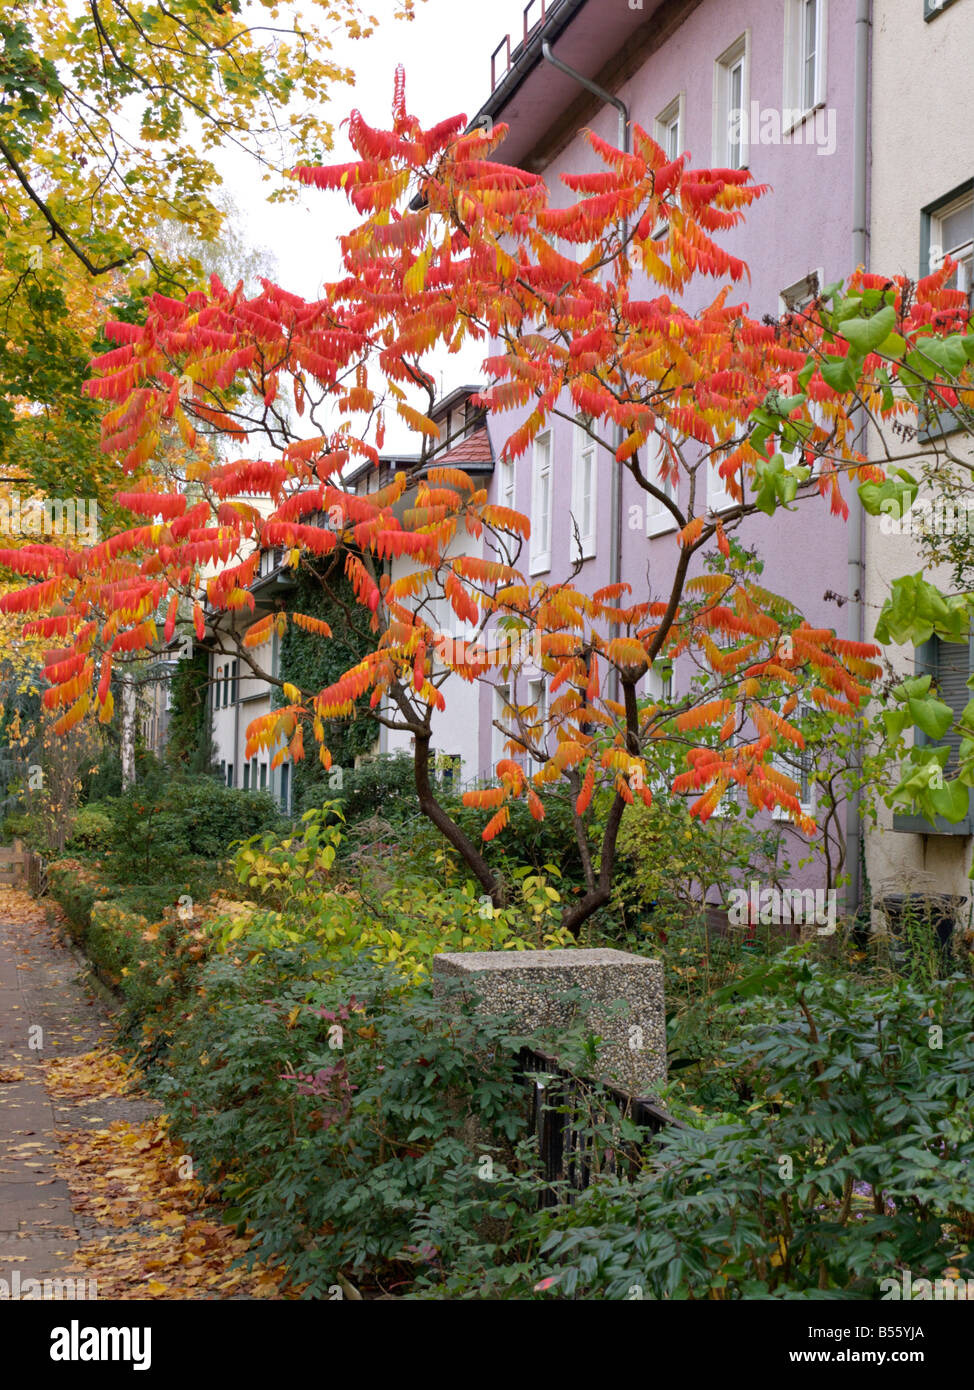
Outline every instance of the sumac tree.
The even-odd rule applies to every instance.
[[[366,694],[376,721],[413,736],[417,801],[496,903],[505,895],[487,848],[520,797],[542,818],[546,784],[567,780],[586,888],[564,917],[573,932],[610,897],[620,819],[633,797],[652,800],[656,745],[677,740],[685,752],[671,792],[694,795],[692,814],[705,821],[729,789],[742,788],[755,810],[782,809],[806,832],[813,829],[775,752],[805,745],[793,717],[802,697],[837,720],[852,719],[874,674],[874,649],[810,624],[793,603],[762,588],[733,538],[743,519],[808,497],[845,514],[840,475],[882,479],[859,452],[846,389],[809,364],[810,338],[828,332],[820,322],[757,322],[730,295],[747,270],[718,240],[764,191],[744,171],[688,169],[635,125],[630,154],[588,135],[602,171],[564,177],[577,202],[556,209],[541,178],[490,158],[504,130],[464,132],[463,116],[426,130],[407,112],[400,73],[389,131],[371,128],[356,111],[348,129],[357,158],[344,166],[298,168],[302,182],[343,192],[363,221],[342,240],[345,273],[310,303],[265,280],[257,297],[213,279],[210,292],[152,299],[144,327],[109,324],[115,348],[97,360],[89,393],[109,403],[103,445],[133,479],[123,504],[145,521],[78,556],[37,545],[1,558],[35,581],[2,601],[50,642],[47,698],[66,729],[96,709],[109,718],[112,662],[172,635],[184,603],[201,635],[208,615],[251,612],[260,547],[282,547],[293,565],[336,557],[373,634],[370,650],[322,690],[283,684],[284,704],[249,726],[247,755],[270,749],[276,761],[303,758],[309,732],[327,768],[326,721],[350,715]],[[485,403],[498,420],[507,409],[531,407],[502,450],[516,459],[553,417],[584,414],[606,470],[623,470],[673,515],[677,528],[676,560],[660,598],[621,582],[587,594],[575,581],[533,582],[520,568],[529,519],[492,502],[477,479],[436,463],[432,354],[470,338],[487,344]],[[526,635],[550,679],[548,708],[511,704],[495,786],[467,795],[488,814],[478,845],[442,807],[431,772],[431,739],[448,683],[510,677],[511,644],[437,645],[444,605],[477,636],[501,629]],[[164,492],[148,468],[162,431],[175,425],[188,445],[215,432],[250,448],[239,460],[201,463]],[[418,468],[379,476],[377,490],[359,493],[341,482],[348,464],[380,460],[388,414],[395,413],[422,441]],[[677,702],[651,703],[642,691],[646,673],[684,657],[708,677]],[[242,655],[292,624],[329,642],[332,628],[315,615],[281,611],[259,618],[241,640]],[[714,465],[737,504],[719,520],[706,510],[706,471]],[[648,460],[659,453],[681,500],[659,484]],[[696,315],[680,305],[711,282],[715,294]],[[592,248],[580,259],[562,254],[564,242]]]

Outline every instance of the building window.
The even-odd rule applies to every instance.
[[[528,704],[536,709],[534,716],[529,716],[532,723],[543,726],[547,717],[547,691],[544,678],[538,678],[528,681]],[[528,758],[528,775],[532,776],[541,770],[544,765],[544,761],[538,761],[533,758]],[[541,745],[541,751],[545,752],[545,732],[542,726],[538,737],[535,741]]]
[[[782,129],[786,133],[795,128],[818,106],[824,103],[826,90],[826,30],[827,0],[785,0],[784,88]]]
[[[509,728],[511,724],[512,714],[510,707],[510,685],[500,684],[493,687],[492,702],[493,709],[492,744],[492,765],[489,773],[492,777],[499,760],[512,756],[505,746],[508,740],[507,735],[497,726],[499,722]]]
[[[289,800],[290,792],[290,764],[286,762],[281,765],[281,807],[286,812],[290,810]]]
[[[267,786],[267,770],[268,766],[266,761],[261,761],[260,765],[260,789],[265,790]]]
[[[238,698],[238,693],[237,660],[231,661],[231,685],[230,692],[231,704],[236,705]]]
[[[747,166],[749,157],[747,135],[749,91],[749,36],[747,32],[742,35],[716,60],[714,72],[714,113],[713,146],[715,167],[739,169]]]
[[[803,314],[818,297],[822,283],[823,273],[821,269],[811,270],[800,279],[781,291],[779,295],[779,314],[784,315],[790,313]]]
[[[460,785],[462,765],[462,756],[458,754],[444,754],[437,757],[437,763],[440,773],[441,786],[444,792],[452,792],[457,790]]]
[[[551,570],[552,494],[553,488],[552,465],[552,438],[550,429],[536,437],[534,444],[532,513],[531,518],[531,573],[535,574]]]
[[[647,442],[648,452],[646,475],[648,480],[674,502],[678,501],[678,489],[671,477],[665,475],[663,471],[664,464],[667,460],[667,450],[659,435],[653,433]],[[646,524],[647,536],[652,537],[677,528],[677,520],[661,499],[647,493],[646,510]]]
[[[498,465],[498,501],[500,505],[511,510],[515,510],[515,486],[516,480],[514,459],[502,459]]]
[[[573,561],[595,557],[596,550],[596,442],[585,430],[583,423],[579,422],[575,430],[575,446],[573,459],[571,552]]]
[[[226,780],[226,761],[221,759],[220,766],[220,773],[221,779],[225,784]]]
[[[674,696],[674,681],[672,665],[668,660],[658,658],[647,674],[647,693],[654,703],[662,705],[667,705],[672,703]]]
[[[685,94],[681,92],[655,119],[655,138],[671,163],[683,152],[684,144],[683,135],[685,127]]]
[[[228,762],[226,766],[226,785],[232,788],[234,785],[234,763]]]
[[[813,777],[813,762],[811,750],[807,747],[800,749],[789,743],[772,756],[772,766],[798,784],[798,789],[796,794],[803,814],[810,816],[814,814],[815,796]],[[803,718],[812,712],[811,707],[800,703],[791,721],[799,728]],[[776,820],[790,820],[787,810],[776,805],[772,813]]]
[[[948,256],[959,263],[948,284],[951,288],[962,290],[971,300],[972,274],[974,267],[974,188],[968,186],[961,194],[925,210],[927,249],[927,266],[922,270],[924,274],[937,270]]]
[[[243,773],[243,788],[248,791],[250,787],[250,762],[244,764]]]
[[[250,763],[251,772],[250,781],[251,789],[256,790],[258,789],[258,774],[257,759],[253,758]]]
[[[710,513],[719,514],[739,505],[727,488],[724,480],[719,472],[720,458],[716,462],[708,462],[707,473],[707,506]]]
[[[779,295],[779,316],[791,313],[799,315],[806,314],[819,295],[823,280],[823,271],[817,268],[781,291]],[[830,433],[830,424],[819,403],[808,401],[808,411],[814,424]],[[785,453],[786,465],[792,467],[805,464],[804,449],[798,445],[794,450]],[[821,456],[817,456],[811,466],[811,476],[816,477],[821,469]]]
[[[656,118],[654,125],[655,137],[670,162],[676,159],[684,150],[685,113],[685,94],[681,92]],[[669,223],[665,218],[660,220],[653,230],[653,238],[657,240],[668,232]]]
[[[974,639],[966,639],[959,643],[951,643],[934,636],[915,651],[915,675],[932,677],[931,694],[935,695],[953,710],[956,722],[960,721],[971,694],[967,683],[974,669]],[[967,817],[956,823],[939,816],[933,826],[923,815],[894,813],[893,830],[924,834],[971,835],[974,831],[974,805],[970,804]],[[953,726],[941,740],[934,740],[917,728],[913,734],[917,745],[948,746],[950,750],[944,768],[945,780],[957,771],[962,734]],[[974,804],[974,792],[970,800]]]

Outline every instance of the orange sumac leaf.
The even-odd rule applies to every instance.
[[[482,839],[486,842],[492,840],[508,823],[510,814],[509,809],[506,805],[500,808],[490,820],[482,832]]]

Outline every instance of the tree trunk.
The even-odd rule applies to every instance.
[[[465,833],[449,816],[436,800],[429,774],[430,760],[430,733],[415,734],[414,774],[420,809],[461,856],[464,862],[490,897],[494,908],[507,906],[507,895],[503,884],[492,870],[484,857]]]
[[[136,715],[136,698],[134,685],[130,681],[123,679],[121,683],[121,726],[120,730],[121,760],[121,779],[123,792],[135,785],[136,777],[135,763]]]

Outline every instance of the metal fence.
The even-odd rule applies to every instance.
[[[529,1118],[537,1140],[544,1177],[549,1186],[542,1192],[539,1204],[546,1207],[572,1198],[589,1185],[596,1174],[614,1173],[631,1177],[639,1168],[647,1148],[665,1126],[687,1127],[649,1098],[633,1097],[611,1085],[590,1083],[564,1068],[556,1058],[527,1047],[520,1052],[519,1070],[528,1094]],[[642,1133],[635,1139],[622,1133],[621,1120],[627,1119]]]

